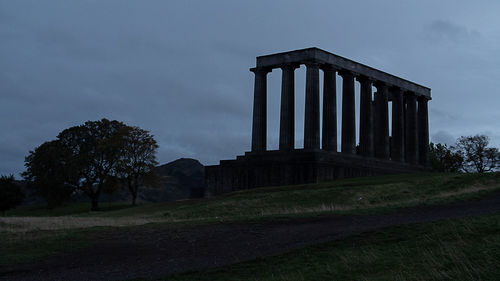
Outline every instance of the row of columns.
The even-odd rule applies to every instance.
[[[355,79],[360,83],[360,105],[359,152],[362,156],[386,159],[413,164],[428,165],[428,144],[429,140],[428,125],[428,99],[397,87],[391,87],[380,81],[375,81],[369,77],[361,76],[347,70],[339,70],[330,65],[320,65],[316,63],[306,63],[306,85],[304,131],[304,149],[320,149],[320,125],[319,70],[323,71],[324,76],[323,99],[323,132],[321,142],[323,151],[337,151],[337,116],[336,93],[336,72],[342,77],[342,107],[341,152],[347,154],[356,154],[355,102]],[[294,149],[295,124],[294,107],[294,73],[299,64],[288,64],[281,67],[282,75],[279,150],[290,151]],[[254,99],[252,137],[252,152],[266,151],[267,113],[267,74],[273,69],[267,68],[252,68],[255,75]],[[392,138],[389,140],[389,116],[388,111],[389,91],[392,98]],[[372,100],[372,86],[376,86],[377,90]]]

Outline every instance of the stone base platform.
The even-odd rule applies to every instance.
[[[322,150],[314,150],[297,149],[288,152],[282,151],[248,152],[243,156],[238,156],[236,160],[220,160],[220,165],[206,166],[205,170],[206,188],[207,195],[211,196],[244,189],[259,187],[288,185],[310,183],[346,178],[404,173],[411,173],[429,171],[428,167],[412,165],[407,163],[373,158],[368,158],[355,155],[349,155],[336,152],[329,152]]]

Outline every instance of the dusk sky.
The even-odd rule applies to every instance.
[[[66,128],[102,118],[114,119],[149,130],[159,144],[158,159],[161,164],[183,157],[196,158],[206,165],[215,164],[222,159],[232,159],[250,149],[254,74],[249,71],[257,56],[311,47],[317,47],[431,88],[432,99],[429,103],[430,141],[452,144],[460,135],[487,134],[491,139],[491,145],[500,147],[500,1],[383,1],[217,1],[164,1],[112,1],[106,0],[84,1],[42,1],[0,0],[0,175],[13,174],[18,178],[24,167],[24,157],[43,142],[55,139],[58,133]],[[268,77],[268,149],[278,148],[281,71],[276,68]],[[302,147],[305,80],[305,66],[296,71],[296,147]],[[337,90],[339,123],[341,114],[340,102],[341,85],[339,81]]]

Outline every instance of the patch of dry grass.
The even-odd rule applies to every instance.
[[[120,218],[98,217],[85,217],[63,216],[58,217],[0,217],[0,232],[4,231],[7,232],[27,232],[39,230],[55,230],[68,229],[85,228],[101,226],[117,227],[130,226],[134,226],[165,221],[165,219],[157,218],[150,218],[128,217]]]
[[[344,204],[322,203],[314,206],[306,207],[278,208],[261,209],[260,216],[263,217],[277,215],[285,215],[308,214],[317,213],[340,212],[346,212],[360,209],[361,208],[366,208],[366,209],[383,207],[400,206],[418,203],[422,203],[422,198],[408,198],[401,200],[395,200],[391,202],[375,203],[370,203],[370,194],[365,194],[365,195],[357,193],[353,196],[359,201],[351,200],[352,204]],[[458,190],[442,192],[430,196],[426,199],[443,199],[485,191],[492,191],[498,188],[498,185],[492,185],[474,184]]]
[[[494,190],[498,188],[498,185],[493,183],[488,185],[480,184],[473,184],[467,187],[463,188],[459,190],[446,192],[442,192],[432,197],[435,198],[444,198],[462,195],[474,193],[484,191],[490,191]]]

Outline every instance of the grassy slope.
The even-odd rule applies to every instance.
[[[265,188],[236,192],[214,198],[202,200],[190,200],[164,203],[148,204],[131,208],[125,203],[102,204],[104,212],[88,212],[89,204],[75,204],[50,211],[40,207],[27,207],[17,209],[7,212],[7,216],[55,216],[66,215],[108,217],[126,217],[135,216],[163,218],[168,222],[188,221],[203,222],[226,220],[242,220],[281,217],[309,216],[332,213],[361,213],[380,211],[384,211],[390,208],[404,207],[425,204],[441,203],[484,195],[485,193],[500,189],[500,173],[484,174],[444,174],[430,173],[428,174],[396,175],[350,179],[314,184]]]
[[[489,192],[500,189],[500,174],[419,174],[415,175],[402,175],[349,179],[316,184],[265,188],[243,191],[205,200],[192,200],[144,205],[131,208],[125,203],[102,204],[103,212],[88,212],[89,204],[74,204],[53,210],[47,210],[42,207],[29,207],[19,208],[8,212],[6,216],[37,216],[46,217],[50,216],[73,215],[78,227],[78,217],[84,217],[85,219],[107,217],[113,220],[142,217],[159,218],[165,223],[208,223],[220,221],[240,221],[260,219],[274,219],[281,217],[314,216],[335,213],[369,213],[386,211],[392,208],[409,206],[421,204],[438,203],[464,199],[472,197],[483,196]],[[2,229],[12,229],[17,226],[3,224],[0,216],[0,248],[2,252],[0,265],[22,262],[67,250],[86,246],[92,239],[88,238],[90,234],[101,231],[101,227],[86,228],[84,232],[72,229],[49,231],[32,230],[21,234],[17,233],[2,232]],[[41,245],[37,251],[33,245]],[[164,223],[156,226],[163,227]]]
[[[315,280],[451,280],[500,280],[500,215],[493,215],[420,224],[403,227],[395,227],[310,247],[273,257],[265,258],[230,266],[194,273],[183,274],[167,278],[164,280],[182,281],[223,280]]]

